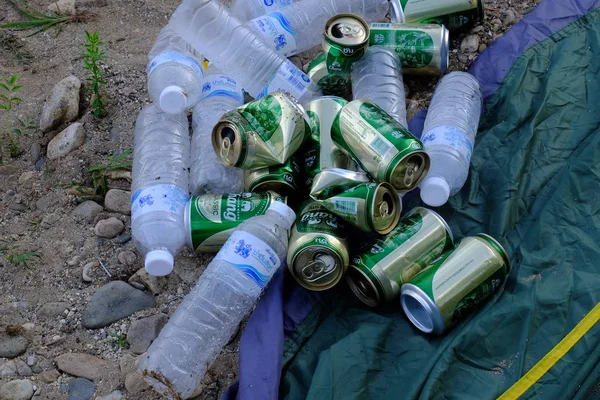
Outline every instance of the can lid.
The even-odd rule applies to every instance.
[[[354,293],[361,302],[370,307],[375,307],[382,303],[382,297],[378,288],[375,284],[377,278],[368,276],[365,272],[351,264],[345,276],[348,284],[353,293]]]
[[[212,136],[212,144],[217,156],[225,166],[239,166],[238,163],[243,162],[244,158],[243,153],[245,149],[244,137],[245,121],[235,110],[222,116],[221,120],[217,123],[213,129]]]
[[[441,206],[447,202],[449,198],[450,193],[450,189],[448,184],[443,178],[437,177],[431,177],[425,179],[420,188],[421,189],[420,194],[422,200],[428,205],[433,207],[437,207]]]
[[[386,234],[392,231],[397,226],[402,210],[402,203],[396,190],[389,183],[382,183],[377,186],[376,192],[373,198],[372,211],[372,224],[375,231],[380,234]]]
[[[179,114],[185,111],[186,106],[187,102],[187,97],[183,91],[181,87],[172,85],[165,88],[161,93],[159,99],[159,104],[161,109],[165,112],[171,114]]]
[[[346,269],[340,256],[330,249],[323,246],[316,246],[312,245],[303,249],[296,254],[291,263],[290,270],[298,283],[309,290],[320,291],[329,289],[337,284],[343,276]]]
[[[413,325],[423,332],[428,333],[441,334],[444,329],[444,322],[440,310],[433,300],[422,290],[418,287],[412,284],[404,284],[401,289],[400,302],[404,312]]]
[[[400,0],[390,0],[390,9],[389,11],[390,19],[392,23],[405,23],[405,18],[404,14]]]
[[[268,210],[273,211],[281,215],[285,220],[287,224],[287,229],[290,229],[296,219],[296,215],[294,211],[287,205],[283,203],[279,202],[274,202],[270,205]]]
[[[165,250],[155,250],[148,252],[145,258],[145,269],[150,275],[157,276],[165,276],[171,273],[173,269],[174,265],[174,257],[169,251]]]

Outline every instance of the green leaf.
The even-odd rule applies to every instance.
[[[24,88],[24,86],[22,85],[18,85],[13,87],[12,88],[11,92],[16,92]]]
[[[23,102],[23,99],[22,99],[18,97],[13,97],[8,101],[15,102]]]
[[[20,136],[22,136],[22,131],[19,129],[18,128],[14,128],[13,131],[16,134]]]
[[[19,78],[20,75],[19,74],[15,74],[13,75],[12,75],[9,81],[10,86],[11,85],[14,85]]]
[[[10,90],[8,86],[2,83],[0,83],[0,88],[1,88],[6,91],[9,92]]]

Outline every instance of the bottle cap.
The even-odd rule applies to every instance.
[[[450,189],[448,184],[443,178],[435,177],[426,178],[424,182],[420,185],[420,195],[423,202],[430,206],[435,207],[441,206],[447,202],[449,198],[450,193]]]
[[[290,207],[285,204],[281,202],[275,201],[270,205],[269,210],[274,211],[283,216],[288,224],[287,229],[291,228],[296,219],[296,215],[294,211]]]
[[[166,112],[170,114],[179,114],[185,111],[186,106],[187,102],[187,97],[181,88],[177,86],[168,86],[161,92],[159,100],[159,104],[161,109]]]
[[[153,276],[165,276],[171,273],[173,269],[174,265],[174,258],[172,254],[168,251],[164,250],[153,250],[148,253],[145,258],[145,269],[147,273]]]

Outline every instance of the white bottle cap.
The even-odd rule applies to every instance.
[[[274,211],[283,216],[288,224],[287,229],[291,228],[296,219],[296,215],[294,211],[290,207],[283,203],[278,201],[274,201],[270,206],[268,210]]]
[[[450,193],[450,189],[448,184],[443,178],[435,177],[426,178],[424,182],[420,185],[420,195],[423,202],[430,206],[435,207],[441,206],[447,202],[449,198]]]
[[[153,250],[148,253],[145,258],[145,269],[147,273],[153,276],[165,276],[171,273],[174,267],[174,258],[172,254],[168,251],[164,250]]]
[[[181,88],[177,86],[168,86],[161,92],[159,100],[159,104],[161,109],[166,112],[170,114],[179,114],[185,111],[186,106],[187,102],[187,97]]]

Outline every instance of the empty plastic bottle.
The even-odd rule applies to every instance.
[[[295,214],[287,205],[277,202],[270,206],[265,215],[251,218],[239,226],[206,269],[195,286],[185,298],[158,337],[152,344],[140,366],[146,380],[158,391],[173,398],[188,398],[195,392],[207,370],[235,331],[244,316],[249,312],[272,277],[286,259],[289,230],[295,219]]]
[[[143,109],[137,118],[134,145],[134,151],[131,214],[132,224],[132,235],[138,249],[145,257],[145,268],[150,275],[161,276],[169,274],[173,268],[174,256],[185,245],[187,237],[184,226],[183,209],[189,199],[188,188],[188,173],[190,149],[188,120],[185,114],[169,114],[162,111],[158,106],[151,104]]]
[[[206,0],[184,0],[172,16],[170,22],[176,31],[198,51],[208,58],[215,66],[237,80],[248,93],[256,98],[278,90],[287,91],[303,104],[317,95],[317,86],[312,84],[307,76],[291,62],[271,49],[263,40],[229,13],[220,1]]]
[[[243,171],[237,168],[224,166],[217,157],[212,145],[211,136],[214,127],[224,113],[243,105],[243,92],[235,80],[224,74],[211,65],[206,72],[206,76],[202,88],[202,98],[193,109],[193,133],[191,145],[191,156],[190,187],[192,194],[198,195],[205,193],[241,193],[244,188],[244,178]]]
[[[200,89],[203,76],[203,70],[202,65],[203,57],[188,44],[168,24],[159,32],[154,45],[149,54],[149,63],[147,68],[148,84],[148,92],[153,101],[160,106],[163,111],[174,114],[178,114],[192,107],[200,98]]]
[[[234,0],[230,7],[230,12],[241,21],[247,21],[263,15],[278,11],[287,6],[300,0]]]
[[[457,193],[463,186],[467,178],[476,133],[478,128],[482,106],[482,97],[480,84],[472,74],[461,72],[452,72],[444,77],[438,84],[433,95],[424,125],[422,140],[425,150],[431,158],[431,165],[426,178],[420,186],[422,200],[428,205],[436,207],[445,204],[449,197]]]
[[[407,127],[405,90],[402,75],[400,62],[393,50],[379,46],[374,46],[369,48],[364,56],[352,65],[352,75],[351,73],[353,99],[367,98],[380,107],[405,127]]]
[[[281,54],[287,57],[308,50],[321,43],[323,39],[324,27],[328,19],[338,14],[348,13],[357,15],[363,18],[368,22],[375,22],[383,20],[388,12],[389,8],[388,0],[303,0],[303,1],[290,5],[278,11],[253,19],[245,24],[248,26],[264,39],[266,43]]]

